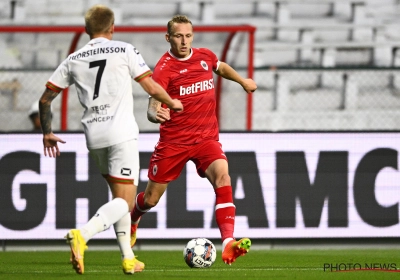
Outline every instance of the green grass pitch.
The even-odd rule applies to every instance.
[[[343,250],[339,249],[331,250],[313,250],[309,249],[303,250],[251,250],[245,257],[241,257],[231,266],[225,265],[220,258],[221,251],[218,251],[217,259],[211,268],[201,269],[191,269],[185,263],[182,256],[182,251],[135,251],[137,257],[147,265],[143,272],[132,275],[123,275],[119,252],[115,251],[91,251],[89,247],[85,254],[85,273],[81,275],[76,274],[69,262],[69,252],[48,251],[26,252],[0,252],[0,279],[94,279],[98,280],[123,279],[130,277],[149,280],[156,279],[189,279],[193,280],[200,279],[234,280],[261,279],[400,279],[400,251],[393,249],[383,249]],[[327,268],[331,266],[340,265],[340,272]],[[386,271],[378,269],[386,265],[391,269]],[[355,268],[359,270],[348,270]],[[371,267],[376,269],[367,269]]]

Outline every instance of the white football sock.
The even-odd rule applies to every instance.
[[[82,237],[83,237],[87,243],[94,235],[107,229],[113,224],[115,223],[128,213],[129,213],[129,208],[127,203],[124,199],[120,198],[115,198],[107,203],[100,207],[95,215],[80,229]]]
[[[120,249],[122,261],[124,259],[131,259],[135,256],[130,246],[130,227],[131,229],[130,213],[127,213],[127,214],[114,224],[114,230],[116,234],[118,244]]]

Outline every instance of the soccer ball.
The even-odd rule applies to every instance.
[[[186,263],[189,267],[194,268],[204,268],[209,267],[215,262],[216,258],[216,250],[214,244],[209,240],[205,238],[196,238],[189,241],[185,247],[183,251],[183,256]]]

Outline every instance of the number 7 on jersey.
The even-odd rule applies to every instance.
[[[105,60],[101,60],[90,62],[89,64],[89,68],[99,67],[96,77],[94,92],[93,99],[94,101],[99,95],[99,89],[101,80],[106,64],[106,60],[104,59]]]

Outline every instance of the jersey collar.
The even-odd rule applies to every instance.
[[[89,45],[93,46],[94,45],[109,41],[107,38],[102,37],[99,37],[95,38],[89,41],[88,44]]]
[[[169,48],[168,52],[170,55],[171,56],[176,59],[181,61],[185,61],[189,59],[190,59],[193,54],[193,49],[192,47],[189,55],[190,56],[188,56],[184,58],[179,58],[173,55],[173,54]]]

